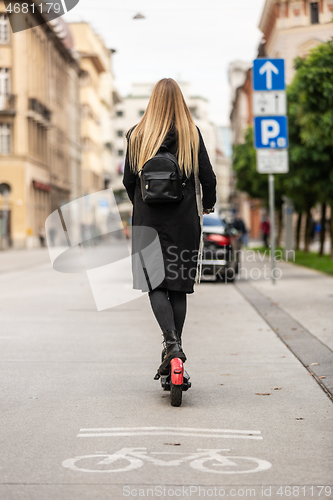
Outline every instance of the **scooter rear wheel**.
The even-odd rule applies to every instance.
[[[182,386],[180,385],[175,385],[171,383],[170,392],[171,401],[171,405],[177,407],[181,406],[182,400]]]

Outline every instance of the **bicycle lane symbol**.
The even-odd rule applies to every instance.
[[[130,471],[142,467],[145,461],[153,464],[157,466],[168,467],[178,466],[185,462],[189,461],[189,466],[194,469],[205,473],[226,474],[244,474],[258,472],[266,470],[270,468],[272,464],[268,461],[251,457],[233,456],[227,456],[219,454],[230,451],[230,449],[198,449],[196,453],[192,453],[184,457],[175,458],[167,461],[156,458],[151,455],[162,455],[171,454],[167,452],[151,452],[149,456],[146,448],[124,448],[112,454],[100,454],[80,456],[63,461],[63,466],[74,471],[93,473],[113,473]],[[120,461],[122,464],[124,460],[129,464],[125,466],[117,466],[116,462]],[[181,453],[171,453],[173,455],[181,455]]]
[[[229,449],[222,448],[216,449],[203,449],[199,448],[194,452],[189,454],[172,452],[149,452],[146,447],[125,447],[113,453],[99,452],[92,454],[79,456],[67,459],[62,462],[63,467],[77,472],[92,473],[116,473],[132,471],[141,468],[146,463],[161,467],[175,467],[187,462],[191,468],[204,473],[223,474],[245,474],[265,471],[272,467],[271,463],[262,459],[246,456],[238,456],[228,455]],[[198,436],[198,430],[202,436],[202,430],[207,437],[213,435],[211,431],[220,432],[214,436],[231,438],[263,439],[260,435],[254,436],[248,433],[260,434],[260,431],[229,431],[227,435],[224,430],[195,429],[185,432],[168,432],[164,430],[158,431],[156,427],[148,429],[155,429],[150,431],[109,432],[108,435],[128,435],[133,434],[154,435],[177,434]],[[162,459],[171,454],[171,460]]]

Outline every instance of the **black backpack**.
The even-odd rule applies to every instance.
[[[145,163],[139,173],[142,198],[145,203],[168,203],[180,201],[183,197],[183,188],[186,184],[182,182],[182,174],[176,156],[169,152],[167,146],[162,145],[157,154]]]

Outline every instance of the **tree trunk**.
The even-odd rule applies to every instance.
[[[325,232],[326,234],[326,208],[327,206],[325,202],[323,202],[321,206],[321,222],[320,241],[320,247],[318,255],[321,256],[324,254]]]
[[[277,235],[276,246],[279,247],[281,243],[281,239],[283,223],[283,208],[282,206],[278,208],[278,228]]]
[[[330,255],[332,260],[333,258],[333,202],[331,205],[331,210],[330,227],[330,232],[331,246],[331,250]]]
[[[299,211],[298,215],[296,229],[296,236],[295,238],[296,242],[296,246],[295,250],[299,250],[300,248],[300,238],[302,221],[303,213]]]
[[[310,234],[311,226],[311,210],[309,207],[306,211],[306,217],[305,236],[305,241],[304,250],[305,252],[309,252],[310,238],[311,238]]]

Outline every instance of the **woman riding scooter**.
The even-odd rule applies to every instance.
[[[204,213],[211,213],[216,201],[216,179],[200,131],[195,125],[178,84],[172,78],[164,78],[155,85],[147,108],[140,122],[126,133],[128,144],[125,162],[123,182],[133,206],[133,229],[141,226],[151,228],[157,232],[163,255],[164,279],[157,287],[149,289],[149,297],[152,309],[164,337],[165,347],[162,363],[158,369],[158,376],[167,373],[172,359],[179,358],[184,362],[186,357],[182,347],[182,334],[186,313],[187,294],[194,293],[194,285],[197,275],[197,260],[201,236],[200,216]],[[148,162],[160,152],[166,152],[174,156],[179,164],[182,188],[181,196],[174,201],[150,203],[143,199],[143,190],[148,187],[139,183]],[[200,182],[202,189],[202,202],[196,199],[196,180],[198,187]],[[201,207],[198,214],[198,202]],[[141,286],[133,285],[143,290]]]

